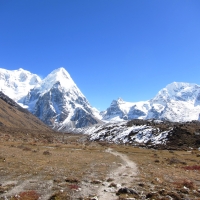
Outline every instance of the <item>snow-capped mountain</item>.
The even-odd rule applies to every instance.
[[[41,82],[41,80],[39,76],[35,74],[33,74],[28,71],[24,70],[20,68],[19,70],[8,70],[0,68],[0,91],[1,91],[12,99],[17,102],[26,95],[29,91],[31,89],[36,85]]]
[[[23,100],[23,104],[28,106],[29,110],[36,116],[44,122],[49,125],[57,128],[61,128],[66,127],[66,128],[73,127],[79,128],[98,123],[100,117],[97,110],[91,107],[89,103],[85,97],[81,92],[72,79],[67,71],[63,68],[59,68],[52,72],[37,85],[33,88]]]
[[[120,98],[117,100],[113,100],[109,108],[100,114],[98,110],[92,107],[76,85],[67,71],[63,68],[59,68],[50,73],[47,77],[42,80],[37,75],[23,69],[13,70],[0,69],[0,90],[21,105],[26,108],[48,125],[60,130],[66,130],[69,128],[79,128],[95,124],[101,122],[101,119],[106,122],[112,122],[136,119],[156,119],[174,121],[185,121],[200,120],[200,86],[195,84],[176,82],[170,84],[158,92],[156,96],[150,100],[138,102],[125,102]]]
[[[14,99],[16,102],[25,107],[32,113],[48,125],[57,129],[62,128],[74,127],[79,128],[83,127],[100,122],[99,118],[100,118],[99,112],[94,108],[91,107],[89,103],[85,97],[81,92],[72,79],[67,71],[63,68],[59,68],[50,73],[47,77],[42,80],[37,76],[33,75],[29,72],[21,69],[12,71],[6,70],[6,73],[1,73],[1,82],[4,87],[5,93],[7,95]],[[7,88],[12,88],[12,90],[7,90]],[[36,80],[30,76],[36,77]],[[17,95],[13,98],[16,93]]]
[[[109,121],[118,121],[134,119],[153,119],[151,118],[157,119],[173,121],[190,121],[199,119],[200,109],[200,86],[195,84],[175,82],[166,86],[166,87],[159,91],[157,95],[152,99],[148,101],[138,102],[132,103],[123,101],[121,98],[112,102],[109,108],[105,111],[101,113],[104,120]]]
[[[101,113],[102,116],[104,120],[109,121],[120,121],[132,119],[143,119],[146,117],[149,107],[150,109],[150,104],[148,101],[134,102],[126,102],[121,99],[123,98],[118,98],[118,100],[113,100],[110,106],[106,111],[102,112]]]

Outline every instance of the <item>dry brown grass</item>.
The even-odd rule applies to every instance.
[[[24,109],[18,105],[12,100],[5,96],[10,104],[6,103],[5,101],[0,98],[0,125],[1,129],[5,127],[9,127],[18,128],[25,129],[23,128],[34,130],[47,131],[51,132],[52,130],[46,125],[36,117],[25,109]]]
[[[51,144],[47,143],[30,143],[18,141],[14,142],[10,141],[0,143],[0,159],[0,169],[1,177],[0,184],[4,184],[8,181],[17,181],[17,184],[25,180],[35,180],[39,182],[42,180],[45,182],[52,181],[53,185],[47,192],[53,196],[54,195],[60,196],[58,199],[62,196],[72,195],[73,191],[81,185],[82,181],[91,182],[96,179],[100,180],[104,180],[112,167],[112,163],[119,159],[114,156],[103,151],[106,149],[96,143],[91,143],[81,144],[76,141],[78,136],[71,135],[67,141],[68,144],[56,143]],[[44,191],[40,188],[27,188],[30,189],[34,189],[40,196]],[[16,192],[9,196],[15,199],[13,195],[18,195],[26,189],[28,189],[25,187],[20,191]],[[1,193],[6,193],[7,189]],[[9,189],[15,188],[15,184],[14,186]],[[62,189],[62,195],[60,192]]]
[[[36,193],[38,192],[32,191],[25,191],[23,192],[18,193],[20,194],[13,196],[15,197],[11,197],[11,200],[38,200],[39,198],[39,194]]]
[[[143,191],[147,195],[151,196],[151,191],[156,192],[157,196],[156,198],[153,194],[151,199],[162,199],[166,196],[169,195],[171,190],[171,198],[176,199],[173,195],[176,195],[183,199],[183,198],[194,199],[200,199],[200,192],[196,191],[200,188],[200,174],[198,170],[190,170],[191,165],[193,169],[197,169],[193,166],[199,166],[200,162],[196,155],[199,153],[197,150],[189,151],[177,151],[159,150],[139,148],[135,148],[130,146],[118,145],[112,145],[112,148],[127,155],[132,160],[137,163],[139,168],[139,172],[138,181],[131,186],[139,191]],[[184,186],[189,189],[187,192],[183,190]],[[166,192],[162,192],[163,189]]]
[[[109,147],[116,151],[126,155],[137,164],[139,171],[139,175],[130,182],[130,187],[135,189],[140,195],[139,200],[142,195],[151,199],[167,199],[167,195],[175,199],[177,198],[200,199],[200,193],[197,191],[200,187],[200,175],[198,170],[188,170],[190,166],[199,166],[200,162],[197,156],[200,152],[196,151],[174,151],[137,148],[130,146],[91,142],[78,142],[82,136],[78,135],[65,135],[63,143],[55,142],[51,143],[34,141],[30,138],[25,141],[19,137],[15,141],[11,133],[11,139],[5,140],[2,139],[0,143],[0,174],[1,178],[0,183],[0,195],[0,199],[17,186],[23,185],[19,190],[9,194],[7,199],[17,198],[20,193],[24,195],[31,191],[35,191],[41,198],[46,195],[46,199],[52,200],[75,199],[81,197],[85,197],[89,194],[95,192],[94,188],[100,184],[92,184],[99,181],[107,181],[109,172],[121,162],[120,158],[104,151]],[[83,184],[88,185],[88,193],[84,195],[78,188],[83,188]],[[109,181],[113,185],[117,184],[115,181],[115,177],[111,177]],[[115,199],[124,199],[128,196],[124,195],[122,196],[116,196]],[[14,183],[9,181],[15,181]]]

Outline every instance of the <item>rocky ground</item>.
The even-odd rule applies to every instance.
[[[198,149],[176,150],[164,150],[148,149],[124,145],[109,144],[102,142],[88,142],[87,137],[83,135],[61,134],[53,134],[33,132],[25,132],[18,130],[14,132],[8,130],[0,131],[0,199],[19,200],[56,200],[75,199],[90,200],[101,199],[118,200],[149,199],[168,200],[175,199],[191,200],[200,199],[200,152]]]

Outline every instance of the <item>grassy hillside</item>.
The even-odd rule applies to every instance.
[[[0,93],[0,124],[1,128],[4,127],[27,129],[45,131],[51,131],[51,129],[42,122],[40,120],[25,109],[21,107],[11,99],[5,95],[1,92]]]

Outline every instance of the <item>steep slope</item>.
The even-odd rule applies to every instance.
[[[1,91],[15,101],[20,101],[20,99],[24,97],[29,91],[31,89],[37,84],[42,81],[41,80],[40,77],[35,74],[33,74],[28,71],[21,69],[21,68],[17,70],[8,70],[0,68],[0,91]]]
[[[42,122],[40,120],[25,109],[20,106],[15,102],[7,96],[1,92],[0,93],[0,125],[1,129],[4,127],[20,129],[27,129],[41,131],[46,131],[51,132],[52,130]]]
[[[109,121],[115,121],[137,119],[157,119],[173,121],[190,121],[199,119],[200,107],[200,86],[193,84],[187,83],[175,82],[166,86],[166,87],[159,91],[157,95],[152,99],[148,101],[131,103],[130,102],[126,102],[120,99],[112,102],[110,107],[105,111],[101,113],[104,120]]]
[[[26,106],[31,112],[45,123],[50,126],[54,128],[66,128],[74,127],[79,128],[98,123],[100,117],[97,110],[91,107],[89,103],[85,97],[81,92],[72,79],[67,71],[63,67],[55,70],[33,88],[23,100],[21,103]]]

